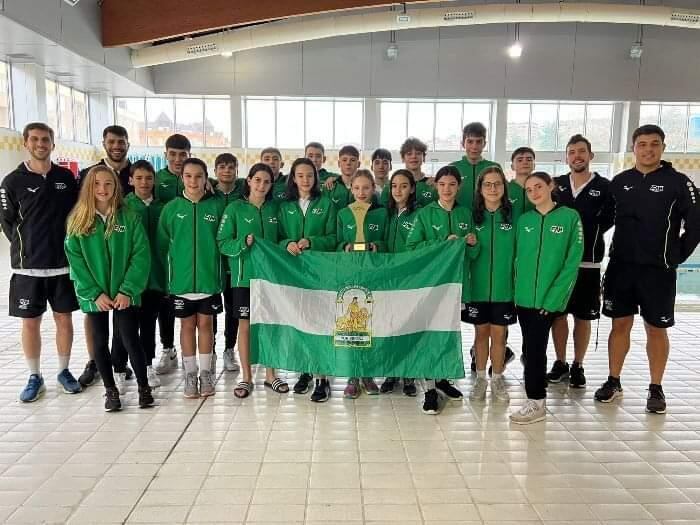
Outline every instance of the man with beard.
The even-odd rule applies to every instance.
[[[119,179],[122,192],[124,196],[133,191],[133,187],[129,183],[131,164],[127,156],[129,148],[128,133],[124,127],[117,125],[106,126],[103,132],[103,146],[106,156],[96,164],[80,171],[79,180],[81,185],[87,174],[94,166],[103,165],[107,166],[113,170]],[[112,361],[115,371],[115,382],[122,395],[125,391],[125,380],[131,379],[133,372],[127,365],[127,354],[117,336],[116,326],[113,330],[112,353]],[[94,352],[90,330],[90,326],[85,315],[84,322],[84,328],[86,336],[86,343],[89,360],[78,380],[83,387],[91,386],[99,376],[94,358]]]
[[[77,394],[83,389],[68,369],[73,339],[72,312],[79,308],[69,273],[69,267],[63,246],[66,233],[66,219],[78,198],[78,183],[71,172],[51,162],[51,154],[55,146],[53,129],[43,123],[35,122],[27,125],[23,131],[24,146],[31,157],[4,178],[0,190],[0,221],[3,232],[10,242],[12,275],[9,292],[9,315],[22,319],[21,342],[30,375],[26,386],[20,394],[21,402],[35,402],[46,390],[40,367],[41,343],[41,321],[49,302],[56,327],[56,343],[59,373],[57,379],[60,388],[67,394]]]
[[[600,318],[600,298],[601,262],[605,253],[604,234],[612,226],[613,218],[605,205],[609,196],[610,181],[596,173],[590,171],[590,163],[594,158],[589,141],[578,133],[570,138],[566,147],[566,158],[571,173],[554,178],[558,204],[575,209],[579,212],[583,226],[584,238],[584,253],[572,294],[565,312],[553,321],[552,332],[556,355],[556,360],[546,379],[551,383],[559,383],[568,379],[572,388],[585,388],[586,380],[582,363],[590,340],[591,330],[591,321]],[[569,334],[568,313],[574,316],[574,358],[571,368],[566,361],[566,347]]]

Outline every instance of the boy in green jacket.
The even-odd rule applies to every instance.
[[[363,202],[370,205],[363,222],[363,231],[365,242],[369,243],[371,251],[379,252],[386,251],[386,244],[387,214],[385,208],[372,202],[375,191],[374,178],[369,170],[362,169],[357,171],[351,180],[351,190],[354,202]],[[338,245],[337,251],[349,251],[351,245],[355,242],[357,235],[357,222],[353,213],[349,207],[345,207],[338,212],[336,237]]]
[[[437,200],[437,192],[432,181],[426,177],[422,170],[422,166],[425,160],[427,152],[427,145],[420,140],[414,137],[409,137],[402,145],[400,149],[400,153],[402,161],[405,165],[407,170],[411,172],[416,182],[416,200],[418,207],[424,207]],[[388,202],[391,189],[389,186],[385,186],[382,192],[380,201],[385,207]]]
[[[352,178],[359,168],[360,162],[360,154],[358,149],[351,145],[346,145],[339,150],[338,157],[338,164],[341,173],[339,177],[328,177],[322,187],[323,191],[327,193],[337,210],[341,210],[354,200],[350,190],[350,186]]]
[[[482,155],[486,145],[486,137],[487,131],[485,126],[479,122],[473,122],[466,125],[463,130],[462,137],[462,144],[465,151],[463,158],[452,163],[459,171],[462,178],[462,182],[457,200],[460,205],[465,206],[471,209],[473,206],[476,184],[479,173],[488,166],[494,165],[498,166],[498,164],[489,160],[483,159]]]
[[[508,183],[508,195],[512,206],[513,224],[516,224],[521,215],[528,211],[534,210],[534,206],[527,197],[525,190],[525,182],[528,176],[534,171],[535,163],[535,153],[533,149],[524,145],[514,150],[511,156],[511,167],[515,174],[515,178]]]
[[[109,347],[109,311],[113,309],[116,331],[129,356],[139,387],[139,404],[142,408],[151,406],[154,402],[148,382],[143,350],[139,343],[137,314],[134,308],[139,306],[141,294],[146,287],[151,261],[149,244],[140,217],[124,208],[117,175],[108,167],[103,165],[92,168],[87,175],[77,203],[68,218],[65,250],[70,266],[70,277],[73,281],[81,310],[86,313],[90,324],[96,363],[105,387],[105,411],[121,410],[121,401],[115,384]]]
[[[327,159],[325,153],[325,147],[319,142],[309,142],[305,147],[304,156],[312,161],[317,171],[321,187],[329,177],[336,178],[340,175],[329,171],[324,168],[324,165]]]
[[[211,372],[213,343],[213,317],[221,311],[222,271],[221,259],[216,242],[216,235],[223,212],[221,201],[205,190],[207,178],[207,166],[201,159],[189,158],[183,162],[183,176],[184,190],[182,196],[177,197],[165,206],[160,218],[158,234],[158,246],[162,258],[167,261],[168,273],[168,292],[171,297],[175,315],[181,320],[180,338],[186,375],[185,379],[184,396],[188,398],[215,395],[214,378]],[[197,334],[199,345],[199,379],[197,360]]]
[[[268,147],[263,149],[260,156],[260,162],[269,166],[275,175],[273,180],[272,197],[276,202],[279,202],[285,200],[285,194],[287,186],[287,176],[283,175],[282,170],[284,163],[282,159],[282,155],[279,149],[274,147]]]
[[[554,184],[551,177],[543,172],[535,172],[527,178],[525,186],[528,197],[535,206],[535,210],[525,213],[517,222],[514,299],[523,337],[523,347],[525,358],[525,385],[527,397],[526,403],[517,411],[511,414],[511,422],[518,424],[528,424],[544,420],[546,413],[545,405],[547,378],[546,353],[550,329],[556,313],[564,311],[573,290],[584,249],[582,224],[577,210],[555,204],[552,198]]]

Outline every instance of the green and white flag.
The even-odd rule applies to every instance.
[[[462,277],[464,269],[464,242],[447,242],[410,252],[391,254],[361,252],[341,253],[305,252],[295,258],[279,246],[257,239],[250,254],[254,275],[250,285],[251,311],[251,362],[289,370],[348,377],[383,376],[430,378],[464,378],[460,325],[460,302]]]

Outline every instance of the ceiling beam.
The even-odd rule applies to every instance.
[[[104,47],[112,47],[133,45],[182,36],[206,31],[290,17],[349,9],[372,7],[393,4],[388,0],[242,0],[237,1],[225,0],[171,0],[167,1],[141,0],[104,0],[102,6],[102,42]],[[417,3],[424,0],[408,0],[401,3]]]

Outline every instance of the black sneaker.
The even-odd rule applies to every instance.
[[[584,388],[586,384],[586,379],[584,373],[584,368],[578,363],[574,362],[571,367],[570,372],[570,388]]]
[[[436,388],[446,395],[449,399],[454,400],[461,400],[463,396],[462,392],[456,388],[452,382],[446,379],[443,379],[435,382]]]
[[[122,407],[118,391],[116,387],[107,387],[105,394],[105,403],[104,407],[106,412],[119,411]]]
[[[90,360],[86,365],[84,370],[78,379],[78,381],[82,387],[86,387],[92,385],[99,377],[99,372],[97,368],[96,364],[94,360]]]
[[[666,405],[665,396],[661,385],[654,384],[650,384],[648,390],[648,395],[647,399],[646,412],[651,413],[662,414],[666,414]]]
[[[514,360],[515,359],[515,355],[511,348],[507,346],[506,346],[505,350],[504,359],[504,371],[508,364]],[[493,372],[492,365],[489,365],[488,371],[488,375],[491,376]]]
[[[417,394],[417,389],[415,385],[415,379],[411,378],[404,378],[403,383],[404,383],[403,388],[403,394],[409,397],[415,397]]]
[[[331,391],[329,381],[326,379],[322,379],[320,380],[316,380],[315,388],[310,398],[311,402],[316,402],[318,403],[325,402],[329,399],[331,395]]]
[[[609,403],[613,401],[617,398],[623,396],[623,390],[621,386],[620,380],[609,376],[607,381],[595,392],[594,399],[597,401],[605,403]]]
[[[150,386],[138,387],[138,402],[140,408],[147,408],[153,406],[155,402],[152,395],[152,391]]]
[[[423,413],[431,415],[436,415],[440,413],[439,400],[439,395],[436,389],[428,389],[425,393],[423,405],[422,409]]]
[[[302,373],[293,388],[294,394],[304,394],[308,392],[310,386],[309,384],[313,378],[313,375],[306,373]]]
[[[570,377],[570,368],[568,363],[556,360],[553,365],[551,370],[546,376],[548,383],[559,383]]]
[[[133,370],[127,365],[124,371],[126,375],[125,378],[127,380],[131,380],[134,376]]]
[[[398,381],[398,377],[387,377],[380,387],[380,392],[383,393],[389,393],[393,392],[395,386]]]
[[[476,373],[476,355],[475,348],[473,345],[470,349],[471,362],[470,367],[472,373]]]

